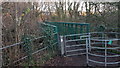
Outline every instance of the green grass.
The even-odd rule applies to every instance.
[[[108,50],[108,51],[113,53],[120,54],[120,52],[119,52],[115,50]]]

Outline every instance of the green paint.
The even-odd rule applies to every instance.
[[[44,22],[47,23],[54,25],[58,27],[58,34],[61,35],[75,34],[76,32],[77,34],[84,33],[89,33],[89,31],[90,27],[88,23],[74,23],[62,22]],[[55,24],[57,23],[57,25]],[[84,26],[84,27],[83,28],[83,26]]]
[[[120,54],[120,52],[119,52],[115,50],[108,50],[108,51],[113,53]]]
[[[112,40],[111,39],[108,43],[110,46],[112,44]]]

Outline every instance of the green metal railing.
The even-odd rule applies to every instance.
[[[45,40],[47,40],[43,42],[51,48],[49,49],[56,50],[56,46],[54,46],[58,44],[58,31],[56,26],[50,24],[42,23],[40,24],[42,31],[42,33],[45,37],[46,35]]]
[[[40,27],[40,35],[38,37],[34,37],[34,36],[27,34],[29,35],[26,35],[22,36],[21,42],[10,45],[5,46],[1,48],[0,49],[1,51],[2,49],[3,59],[2,66],[6,66],[13,65],[11,66],[18,65],[19,65],[19,64],[24,66],[25,65],[34,65],[34,63],[36,63],[39,57],[41,58],[38,60],[41,60],[39,64],[41,64],[47,60],[49,60],[49,59],[57,54],[58,46],[57,47],[58,43],[58,31],[56,26],[49,24],[44,23],[40,23],[38,26]],[[40,56],[37,56],[38,53]]]
[[[90,28],[90,24],[88,23],[74,23],[60,22],[44,22],[46,23],[54,25],[58,27],[58,34],[61,35],[75,34],[85,33],[89,33]]]

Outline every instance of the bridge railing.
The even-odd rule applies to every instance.
[[[47,23],[54,25],[58,27],[58,33],[59,35],[63,35],[76,34],[85,33],[89,33],[90,28],[90,24],[88,23],[75,23],[61,22],[44,22]]]

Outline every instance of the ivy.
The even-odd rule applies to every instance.
[[[28,61],[31,61],[32,59],[32,55],[33,51],[32,48],[32,44],[31,40],[33,37],[26,35],[25,34],[22,38],[23,44],[23,49],[25,53],[28,57]]]

